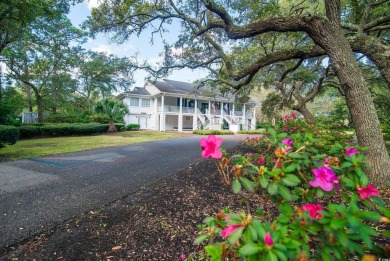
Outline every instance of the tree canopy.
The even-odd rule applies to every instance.
[[[176,42],[170,45],[166,43],[164,65],[158,70],[151,69],[150,72],[156,76],[166,75],[172,69],[185,67],[194,68],[202,67],[210,71],[209,84],[214,83],[231,87],[238,90],[244,86],[253,86],[259,83],[259,73],[264,68],[272,69],[281,62],[327,56],[334,72],[343,91],[356,128],[356,133],[360,145],[368,147],[367,158],[373,169],[370,178],[379,184],[384,177],[390,177],[390,159],[385,147],[383,137],[379,127],[379,122],[368,86],[356,58],[356,54],[362,54],[373,63],[389,85],[390,81],[390,48],[389,44],[390,14],[390,1],[374,0],[367,1],[359,0],[296,1],[218,0],[175,1],[171,0],[118,1],[108,0],[92,11],[91,17],[85,25],[94,34],[101,33],[113,33],[116,41],[123,42],[133,35],[139,35],[148,28],[163,34],[175,20],[179,21],[182,28]],[[268,44],[273,37],[278,37],[278,45]]]

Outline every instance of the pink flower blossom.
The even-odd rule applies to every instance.
[[[324,163],[324,166],[327,167],[329,166],[329,160],[328,155],[326,155]]]
[[[180,258],[183,260],[187,257],[185,256],[187,255],[183,254],[179,256],[181,257]]]
[[[338,178],[332,169],[328,167],[323,166],[317,169],[312,169],[315,178],[314,180],[309,182],[310,185],[314,187],[320,187],[325,191],[329,191],[333,190],[333,185],[338,183]]]
[[[265,163],[265,159],[263,157],[259,157],[257,161],[258,163],[263,164]]]
[[[350,147],[352,148],[346,148],[346,152],[345,152],[348,157],[352,156],[350,155],[358,154],[359,152],[356,148]]]
[[[202,149],[202,154],[201,152],[202,157],[207,158],[211,157],[217,159],[222,158],[222,153],[219,149],[223,141],[224,140],[215,137],[215,135],[209,135],[207,139],[203,138],[200,141],[200,145]]]
[[[297,114],[296,112],[292,112],[291,115],[291,116],[294,120],[295,118],[296,120]]]
[[[271,158],[270,162],[273,163],[277,160],[275,158]]]
[[[291,139],[289,138],[284,138],[286,139],[282,139],[282,144],[284,144],[288,146],[289,147],[293,147],[293,143]]]
[[[309,203],[302,206],[302,210],[306,211],[310,211],[309,212],[310,217],[319,219],[322,218],[322,214],[321,214],[317,212],[323,209],[321,205],[319,204],[315,204]]]
[[[284,120],[284,122],[286,122],[290,121],[290,115],[285,115]]]
[[[235,230],[241,227],[241,225],[228,225],[221,233],[222,237],[225,238],[229,237]]]
[[[286,125],[283,129],[284,131],[288,131],[289,127],[287,126]]]
[[[269,232],[267,232],[264,237],[265,244],[268,246],[273,246],[274,244],[274,242]]]
[[[282,168],[282,163],[280,162],[279,161],[276,165],[277,168]]]
[[[362,200],[370,198],[372,196],[377,196],[379,195],[379,191],[371,184],[369,184],[366,188],[358,187],[358,193],[361,200],[362,198]]]

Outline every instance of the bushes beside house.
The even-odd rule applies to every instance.
[[[28,125],[23,125],[19,127],[20,135],[21,138],[25,138],[42,137],[40,136],[49,137],[66,136],[89,135],[102,133],[107,132],[108,128],[108,124],[92,123],[85,123],[87,124],[81,123],[72,124],[66,123],[59,123],[57,124],[52,124],[34,125],[36,124]],[[115,123],[117,130],[123,130],[125,125],[120,123]]]
[[[195,130],[194,129],[193,134],[206,135],[212,135],[210,134],[219,135],[231,135],[235,134],[231,131],[227,130]]]
[[[0,149],[8,144],[11,145],[16,143],[16,142],[19,138],[19,132],[18,128],[14,127],[15,126],[0,125]]]
[[[139,130],[140,128],[140,124],[130,124],[126,126],[126,129],[130,131]]]

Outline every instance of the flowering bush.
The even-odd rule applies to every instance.
[[[247,140],[242,144],[255,148],[262,144],[263,151],[259,151],[228,157],[225,152],[216,153],[222,142],[214,137],[210,137],[201,141],[204,157],[212,156],[217,163],[218,170],[225,184],[231,188],[232,192],[240,196],[247,205],[246,212],[231,213],[226,209],[215,216],[206,218],[200,234],[195,240],[196,245],[207,241],[206,256],[189,256],[186,260],[197,260],[205,258],[213,260],[285,260],[332,259],[343,260],[354,257],[375,259],[369,254],[387,258],[390,254],[390,246],[377,245],[374,239],[378,237],[390,237],[389,225],[383,229],[381,224],[390,223],[390,211],[386,202],[379,198],[379,192],[369,181],[364,171],[368,167],[365,162],[364,149],[357,147],[347,147],[337,144],[325,154],[319,154],[317,149],[312,146],[318,142],[310,133],[303,134],[297,133],[290,135],[269,129],[270,135]],[[269,214],[260,207],[253,214],[249,203],[255,194],[266,197],[277,206],[277,214]]]

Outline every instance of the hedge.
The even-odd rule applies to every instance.
[[[16,142],[19,138],[19,129],[13,126],[0,125],[0,149],[8,144],[11,145],[16,143]]]
[[[85,123],[87,124],[79,123],[72,124],[68,123],[60,123],[58,124],[45,124],[41,126],[33,125],[23,125],[19,127],[20,135],[21,138],[28,138],[44,136],[45,137],[69,136],[76,135],[89,135],[107,132],[108,128],[108,124],[92,123]],[[119,123],[115,123],[117,130],[120,131],[124,129],[124,124]]]
[[[263,134],[267,131],[264,129],[258,129],[256,130],[242,130],[238,131],[238,134]]]
[[[126,129],[131,131],[134,130],[139,130],[140,128],[140,124],[130,124],[126,126]]]
[[[219,135],[231,135],[235,134],[231,131],[225,130],[195,130],[194,129],[193,134],[206,135],[212,135],[210,134]]]

